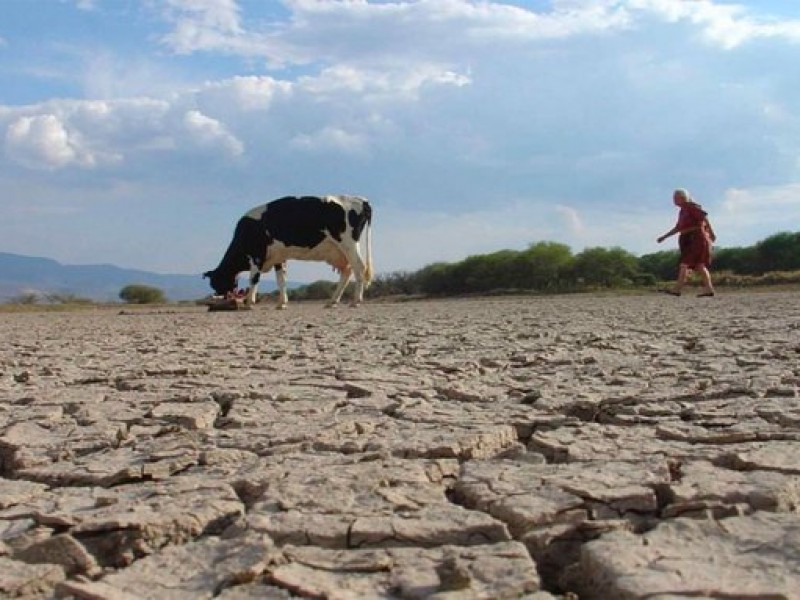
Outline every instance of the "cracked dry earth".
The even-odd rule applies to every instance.
[[[267,304],[251,311],[209,313],[201,307],[0,314],[0,597],[101,599],[392,598],[771,599],[800,598],[800,293],[734,294],[704,299],[655,296],[580,296],[366,304],[357,310],[296,303],[280,313]]]

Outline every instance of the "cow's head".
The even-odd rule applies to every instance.
[[[205,272],[203,275],[204,278],[209,278],[211,286],[218,295],[226,295],[235,289],[237,284],[237,273],[227,272],[218,268],[212,271]]]

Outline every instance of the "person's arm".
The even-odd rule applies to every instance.
[[[681,234],[693,231],[697,231],[701,230],[703,225],[702,220],[699,224],[686,227],[682,228],[679,228],[678,224],[669,231],[663,235],[656,239],[660,243],[669,237],[676,234]],[[716,238],[712,237],[712,241]],[[709,231],[710,229],[710,223],[709,225]],[[712,235],[713,237],[713,230]]]
[[[669,231],[656,239],[659,244],[669,237],[679,232],[677,225],[674,227]]]
[[[666,233],[658,238],[657,239],[658,243],[660,243],[669,237],[676,234],[681,234],[693,231],[701,230],[701,226],[696,225],[694,226],[686,227],[679,229],[677,225]]]

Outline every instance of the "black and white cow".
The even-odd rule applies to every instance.
[[[204,274],[217,294],[227,295],[236,289],[238,275],[248,269],[250,273],[249,288],[245,302],[254,305],[261,272],[275,268],[279,292],[278,308],[285,308],[287,303],[285,262],[290,259],[328,262],[341,275],[329,305],[337,305],[352,274],[356,275],[356,288],[352,304],[362,303],[364,290],[373,278],[370,235],[372,208],[365,198],[354,196],[337,195],[316,197],[284,197],[254,208],[245,214],[237,223],[233,238],[218,267]],[[362,259],[358,245],[363,232],[366,239],[366,260]]]

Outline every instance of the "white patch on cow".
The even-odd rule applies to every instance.
[[[319,261],[326,262],[336,269],[341,270],[347,266],[348,260],[344,252],[336,241],[329,237],[313,248],[300,247],[294,246],[287,246],[279,241],[275,241],[269,246],[267,256],[267,262],[275,265],[285,262],[289,259],[308,261]]]
[[[261,205],[253,208],[243,216],[256,220],[260,221],[262,216],[266,210],[267,206],[268,205]]]

